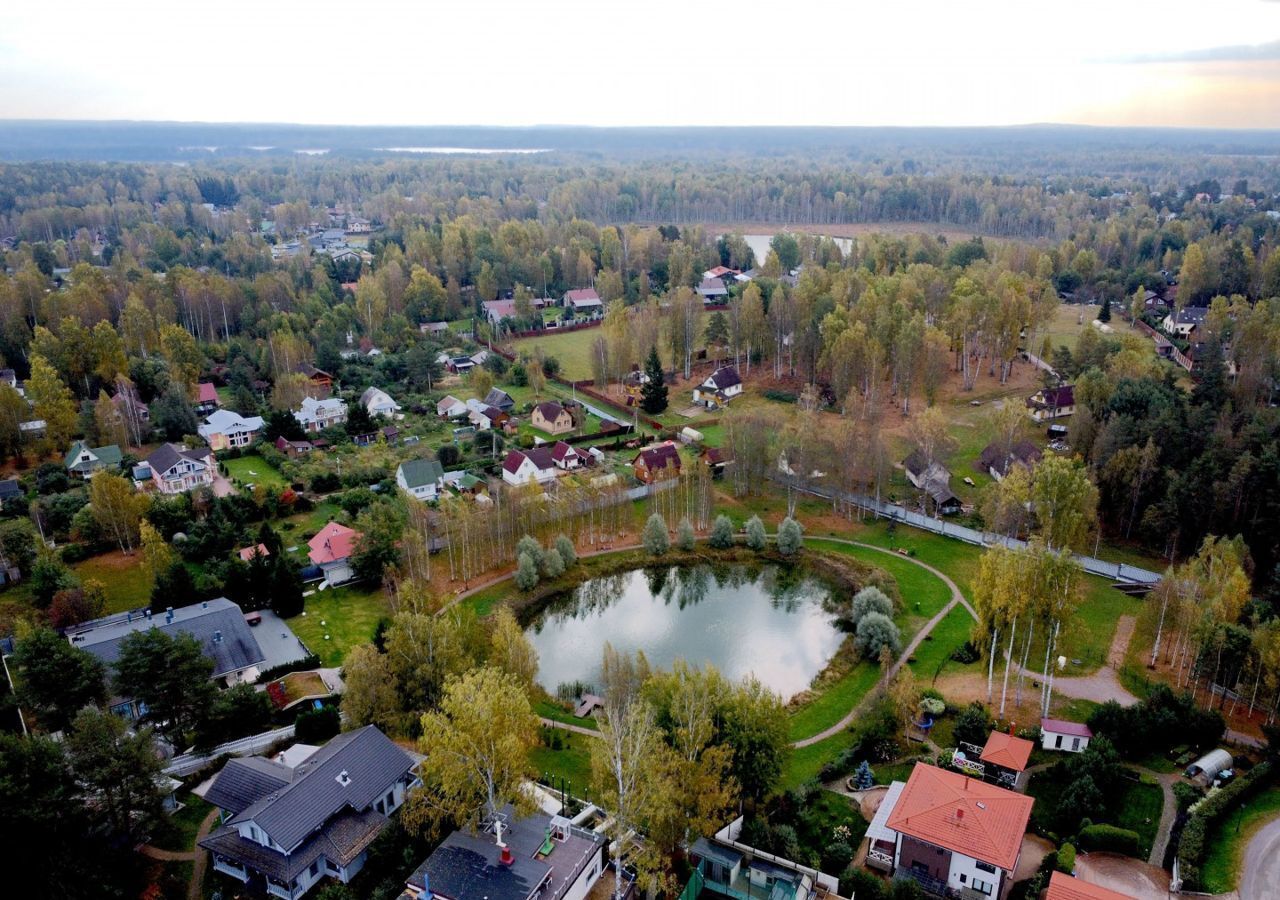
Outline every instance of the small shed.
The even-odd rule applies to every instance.
[[[1232,767],[1234,763],[1233,758],[1229,751],[1219,748],[1208,753],[1187,768],[1185,772],[1186,777],[1206,785],[1212,782],[1215,777],[1221,772]]]
[[[1041,744],[1044,749],[1072,752],[1082,752],[1088,745],[1093,736],[1091,729],[1084,724],[1048,718],[1041,718]]]
[[[1008,788],[1017,789],[1022,775],[1028,765],[1034,746],[1031,741],[994,730],[990,735],[979,757],[986,770],[987,780]]]
[[[702,443],[705,439],[703,433],[691,427],[687,426],[681,430],[679,437],[682,442],[687,444],[698,443]]]

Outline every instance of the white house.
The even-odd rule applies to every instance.
[[[554,459],[552,449],[544,446],[527,450],[510,450],[504,459],[502,475],[504,482],[514,485],[520,485],[535,482],[540,484],[552,481],[557,477],[560,471]]]
[[[305,431],[315,433],[329,427],[342,424],[347,421],[347,404],[338,398],[318,399],[306,396],[299,407],[293,414]]]
[[[331,521],[308,541],[308,556],[312,564],[320,569],[325,584],[330,587],[336,586],[352,579],[354,575],[350,560],[362,535],[353,529]]]
[[[436,460],[416,459],[400,463],[396,472],[396,482],[399,487],[418,500],[431,501],[438,497],[444,474],[440,462]]]
[[[1197,327],[1204,324],[1209,311],[1208,307],[1186,307],[1179,312],[1171,311],[1162,322],[1162,326],[1167,334],[1188,338]]]
[[[1048,750],[1060,750],[1068,752],[1082,752],[1088,745],[1093,736],[1091,729],[1086,725],[1067,721],[1048,718],[1041,718],[1041,746]]]
[[[180,494],[200,486],[213,484],[215,471],[211,451],[207,448],[188,450],[179,445],[165,443],[158,448],[144,460],[150,469],[155,489],[164,494]]]
[[[366,409],[371,416],[393,416],[402,409],[389,394],[376,387],[370,387],[363,392],[360,402]]]
[[[205,423],[198,426],[197,432],[208,444],[211,450],[218,451],[231,448],[241,448],[249,446],[255,441],[258,432],[265,426],[262,417],[243,417],[230,410],[218,409],[207,417]]]
[[[552,458],[555,465],[562,470],[576,469],[583,464],[581,455],[570,445],[562,441],[557,441],[552,449]]]
[[[451,395],[447,395],[437,403],[437,415],[442,418],[456,418],[468,414],[469,406]]]
[[[743,387],[741,379],[736,369],[731,366],[725,366],[715,370],[702,384],[693,391],[693,402],[711,409],[726,406],[730,400],[742,393]]]

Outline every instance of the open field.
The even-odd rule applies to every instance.
[[[267,487],[286,487],[286,482],[279,472],[271,466],[260,456],[253,454],[234,459],[227,459],[222,461],[228,472],[230,478],[248,485],[261,484]]]
[[[592,370],[590,353],[592,342],[604,332],[599,327],[563,332],[552,331],[544,335],[521,338],[510,343],[511,349],[518,354],[525,352],[531,353],[539,347],[545,356],[555,357],[561,365],[560,374],[565,378],[572,380],[592,379]]]
[[[92,579],[102,583],[106,590],[106,613],[115,613],[138,608],[149,604],[152,585],[151,579],[143,567],[141,553],[136,551],[130,556],[118,551],[108,553],[87,559],[72,566],[73,572],[84,582]]]
[[[319,656],[323,665],[329,667],[340,666],[350,648],[372,641],[378,620],[390,614],[386,596],[381,587],[360,585],[335,588],[317,592],[306,598],[304,613],[287,620],[290,627],[312,652]]]

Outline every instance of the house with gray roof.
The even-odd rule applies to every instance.
[[[346,884],[363,869],[369,845],[390,824],[390,816],[400,808],[409,792],[421,784],[414,773],[415,759],[372,725],[340,735],[293,766],[265,759],[232,759],[215,778],[205,796],[221,810],[221,825],[199,844],[211,852],[214,869],[244,883],[250,890],[289,900],[296,900],[327,876]]]
[[[121,449],[115,444],[91,449],[84,441],[77,440],[69,448],[64,459],[64,465],[72,475],[87,479],[99,470],[113,470],[119,468],[123,455]]]
[[[444,475],[443,468],[439,460],[415,459],[400,463],[396,472],[396,482],[399,487],[418,500],[429,501],[437,499]]]
[[[161,445],[144,460],[150,468],[155,489],[164,494],[179,494],[213,482],[215,471],[211,452],[209,448],[187,449],[181,445],[167,443]]]

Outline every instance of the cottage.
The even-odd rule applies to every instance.
[[[437,403],[436,408],[438,417],[452,419],[468,414],[468,406],[464,403],[451,395],[447,395]]]
[[[1049,718],[1041,718],[1041,745],[1044,749],[1071,752],[1082,752],[1088,745],[1093,736],[1091,729],[1083,724]]]
[[[347,405],[342,399],[318,399],[306,396],[298,409],[292,414],[306,432],[315,433],[334,426],[344,424],[347,420]]]
[[[495,387],[488,392],[482,402],[486,406],[493,407],[504,412],[511,413],[515,406],[515,401],[507,392]]]
[[[461,830],[451,833],[407,880],[404,897],[416,900],[579,900],[586,897],[605,871],[605,837],[572,824],[568,818],[539,812],[519,819],[510,805],[482,824],[477,834]]]
[[[331,521],[308,541],[308,556],[312,564],[320,568],[322,579],[327,587],[333,587],[350,580],[355,576],[350,560],[362,535],[350,528]]]
[[[699,459],[710,469],[714,479],[722,478],[726,467],[734,461],[732,450],[727,448],[705,447],[699,455]]]
[[[1191,306],[1178,311],[1171,311],[1164,319],[1161,324],[1167,334],[1185,339],[1189,339],[1194,331],[1205,323],[1209,311],[1208,307],[1199,307]]]
[[[446,364],[446,369],[453,374],[464,374],[474,368],[476,364],[472,358],[468,356],[457,356],[449,358]]]
[[[669,441],[642,449],[632,460],[633,470],[637,479],[647,484],[660,478],[675,477],[679,475],[681,468],[681,461],[677,447],[673,442]]]
[[[360,402],[371,416],[392,416],[399,412],[401,408],[389,394],[376,387],[370,387],[361,394]]]
[[[77,440],[71,446],[64,457],[64,465],[71,474],[86,479],[101,470],[114,470],[119,468],[123,457],[121,449],[115,444],[91,449],[84,441]]]
[[[1002,442],[996,441],[988,445],[981,452],[978,463],[980,470],[990,475],[993,479],[1000,481],[1016,466],[1020,466],[1030,471],[1042,456],[1042,451],[1034,444],[1029,441],[1019,441],[1007,449]]]
[[[195,407],[197,415],[207,415],[220,408],[220,401],[215,386],[211,383],[197,383],[197,393]]]
[[[208,448],[187,449],[181,445],[165,443],[150,454],[145,461],[151,471],[154,488],[161,493],[173,495],[186,492],[198,487],[212,484],[215,476],[214,461]]]
[[[305,440],[297,441],[291,440],[282,436],[277,438],[274,446],[277,450],[291,458],[295,458],[310,452],[315,448],[313,443]]]
[[[398,486],[416,499],[430,501],[437,499],[444,475],[443,468],[438,460],[416,459],[400,463],[396,471],[396,481]]]
[[[441,335],[445,334],[450,330],[447,322],[440,321],[438,322],[425,322],[420,324],[420,332],[429,335]]]
[[[729,292],[723,279],[716,276],[702,279],[696,290],[697,294],[701,297],[705,305],[716,305],[725,302]]]
[[[725,366],[715,370],[701,385],[693,391],[693,402],[709,409],[720,408],[728,404],[730,400],[742,393],[743,387],[741,379],[736,369],[731,366]]]
[[[818,898],[822,900],[839,900],[839,886],[837,877],[758,849],[744,842],[742,831],[743,821],[741,816],[710,838],[699,837],[690,849],[690,860],[703,880],[706,890],[715,896],[775,898]]]
[[[420,783],[414,774],[415,760],[372,725],[340,735],[293,766],[259,757],[231,759],[210,785],[205,798],[220,809],[220,825],[199,844],[211,853],[214,869],[246,884],[252,891],[292,900],[303,896],[314,884],[327,876],[347,884],[364,866],[370,844],[390,825],[390,817]]]
[[[1033,419],[1038,422],[1044,422],[1049,420],[1072,415],[1074,411],[1074,385],[1063,385],[1058,387],[1041,390],[1027,399],[1026,404]]]
[[[232,448],[242,448],[250,446],[256,439],[258,432],[265,426],[262,417],[243,417],[234,411],[220,409],[208,416],[205,423],[198,426],[197,432],[214,452]]]
[[[309,363],[303,363],[297,367],[296,371],[308,378],[313,396],[318,399],[329,397],[332,391],[334,377],[329,373],[320,369]]]
[[[1028,766],[1030,757],[1034,749],[1034,742],[994,730],[990,735],[978,758],[985,770],[983,776],[987,781],[1015,790],[1019,788],[1022,777]]]
[[[551,448],[539,447],[528,450],[510,450],[503,461],[502,477],[505,483],[516,485],[533,483],[546,483],[555,479],[560,471],[553,457]]]
[[[505,319],[512,319],[516,318],[515,304],[513,300],[493,300],[481,302],[485,317],[492,325],[498,325]]]
[[[557,441],[552,449],[552,458],[555,465],[562,470],[576,469],[584,463],[582,456],[570,445],[562,441]]]
[[[1032,798],[970,777],[924,764],[917,764],[903,787],[886,795],[868,833],[879,864],[899,877],[915,879],[928,894],[1001,897],[1017,866],[1023,838],[1034,802]]]
[[[574,416],[568,407],[556,401],[545,401],[534,408],[530,417],[530,423],[533,427],[553,435],[559,435],[573,431],[575,427]]]
[[[8,508],[23,497],[24,493],[17,478],[0,479],[0,509]]]
[[[591,316],[598,315],[602,310],[603,302],[594,288],[588,288],[567,291],[563,299],[563,304],[566,309],[570,309],[577,315],[586,315]]]
[[[259,543],[253,546],[241,548],[237,550],[237,554],[240,560],[246,563],[250,563],[255,559],[265,559],[271,555],[268,548],[263,543]]]
[[[908,481],[915,487],[923,490],[929,482],[938,481],[949,481],[951,474],[946,468],[936,461],[928,461],[920,452],[912,452],[903,460],[903,466]]]
[[[481,401],[471,399],[466,403],[469,410],[468,419],[477,430],[487,430],[504,425],[510,418],[508,414],[496,408],[486,405]]]
[[[1059,871],[1054,871],[1051,875],[1049,885],[1043,900],[1134,900],[1130,895],[1124,894],[1093,884]]]

